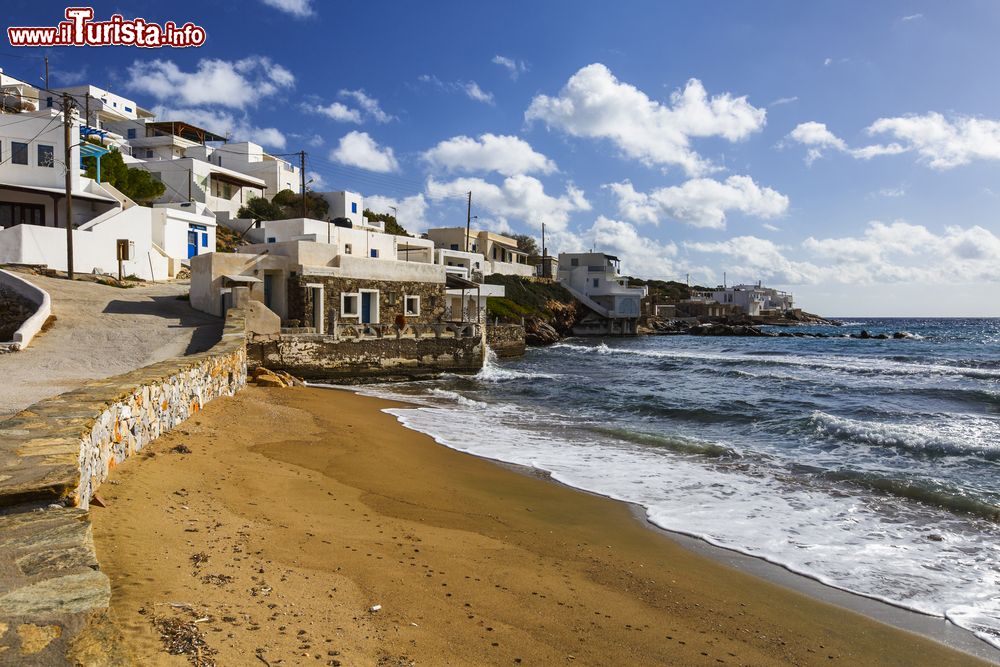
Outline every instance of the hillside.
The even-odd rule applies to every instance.
[[[581,305],[558,283],[537,282],[521,277],[495,274],[484,277],[484,283],[504,286],[506,294],[504,298],[490,297],[487,302],[488,317],[507,323],[525,323],[528,344],[543,344],[555,342],[558,338],[571,335],[572,328],[583,314]]]

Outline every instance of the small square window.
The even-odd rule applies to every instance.
[[[341,315],[347,317],[358,317],[358,304],[359,298],[357,294],[341,294]]]
[[[346,243],[344,247],[344,253],[348,255],[352,254],[352,244],[348,243]]]
[[[46,98],[46,107],[48,108],[52,108],[54,104],[54,98],[50,96]]]
[[[28,144],[20,142],[12,142],[11,147],[12,153],[11,160],[13,164],[28,165]]]
[[[55,166],[54,159],[54,150],[52,146],[38,144],[38,167],[47,167],[52,168]]]
[[[459,245],[457,244],[451,244],[450,247],[450,249],[454,251],[458,251],[459,249]]]
[[[420,296],[405,296],[405,314],[408,316],[420,316]]]
[[[152,158],[154,155],[154,151],[151,149],[147,149],[145,153],[145,157],[148,158]]]
[[[201,236],[201,246],[207,248],[208,246],[208,234],[204,232]]]
[[[379,256],[379,250],[374,248],[370,250],[370,256],[373,258],[378,258]]]
[[[276,237],[267,237],[266,243],[275,243],[276,241]]]
[[[571,266],[579,266],[579,259],[577,258],[572,258],[571,261]]]
[[[136,129],[134,128],[129,128],[127,131],[127,138],[130,139],[135,139],[136,137]]]

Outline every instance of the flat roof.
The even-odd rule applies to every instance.
[[[149,137],[149,130],[163,132],[201,143],[208,141],[218,141],[225,142],[227,138],[223,136],[213,133],[205,129],[183,121],[155,121],[146,123],[147,133]]]

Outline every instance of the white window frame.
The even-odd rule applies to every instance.
[[[361,313],[361,297],[360,293],[342,293],[341,294],[341,304],[340,302],[341,317],[348,318],[353,318],[360,319]],[[355,310],[353,313],[347,312],[346,303],[347,298],[351,298],[352,296],[355,300]]]
[[[409,316],[420,316],[420,312],[421,308],[419,295],[404,295],[404,315]],[[410,300],[412,299],[416,300],[416,306],[415,310],[410,310]]]

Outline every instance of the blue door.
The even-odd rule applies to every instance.
[[[362,323],[371,323],[371,298],[372,294],[369,292],[364,292],[361,294],[362,308]]]
[[[187,258],[195,257],[198,253],[198,235],[196,231],[188,231],[187,238]]]
[[[272,308],[273,290],[273,281],[274,277],[273,274],[264,273],[263,280],[264,302],[268,308]]]

